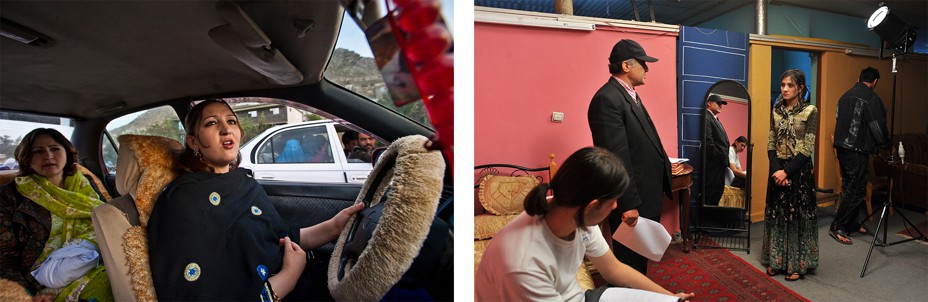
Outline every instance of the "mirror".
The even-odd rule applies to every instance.
[[[703,128],[702,141],[700,145],[701,159],[701,193],[699,199],[699,216],[697,220],[697,236],[706,235],[713,237],[721,235],[727,236],[748,231],[750,223],[747,218],[750,206],[750,180],[752,147],[750,137],[750,116],[751,104],[750,97],[743,85],[732,80],[723,80],[712,85],[704,95]],[[735,246],[726,246],[726,248],[747,248],[746,244]],[[744,235],[745,243],[750,235]],[[697,238],[696,245],[701,244]]]
[[[748,140],[750,120],[750,97],[744,87],[739,83],[729,80],[723,80],[712,85],[705,95],[706,105],[703,121],[704,126],[703,139],[701,144],[702,164],[702,206],[711,206],[746,209],[749,186],[747,174],[750,170],[747,162],[751,153],[748,147]]]

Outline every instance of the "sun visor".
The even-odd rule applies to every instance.
[[[215,6],[223,18],[230,23],[213,28],[208,33],[213,42],[228,52],[234,57],[252,69],[265,76],[271,83],[283,85],[292,85],[301,83],[304,79],[303,75],[282,53],[271,45],[271,41],[266,35],[242,9],[239,5],[233,2],[221,1]]]

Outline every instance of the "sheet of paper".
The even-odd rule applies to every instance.
[[[680,299],[674,296],[642,290],[636,289],[615,287],[611,287],[603,292],[603,293],[600,297],[599,301],[611,301],[634,302],[678,302]]]
[[[685,158],[672,158],[673,157],[669,158],[669,160],[672,164],[675,163],[683,163],[689,161],[689,159]]]
[[[613,239],[623,244],[637,253],[655,262],[660,261],[671,241],[671,237],[663,226],[659,223],[640,216],[635,227],[630,227],[624,222],[619,226],[613,235]]]

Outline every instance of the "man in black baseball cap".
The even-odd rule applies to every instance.
[[[609,150],[617,155],[623,162],[630,176],[629,187],[618,201],[618,209],[610,214],[609,219],[610,229],[613,234],[620,224],[635,226],[639,216],[660,222],[663,200],[662,192],[669,197],[671,192],[670,181],[670,163],[651,119],[635,88],[645,83],[645,75],[648,70],[647,62],[657,62],[657,59],[647,55],[642,46],[635,41],[624,39],[615,44],[609,56],[609,70],[612,75],[593,97],[588,110],[588,119],[594,145]],[[617,259],[645,275],[647,268],[647,259],[618,242],[614,242],[614,253]]]
[[[707,99],[706,106],[705,129],[704,133],[705,137],[703,148],[705,148],[706,159],[704,165],[704,190],[705,204],[712,205],[718,205],[720,199],[724,191],[725,177],[729,163],[728,149],[730,145],[727,133],[717,115],[721,113],[721,106],[728,103],[718,95],[712,94]]]
[[[727,101],[726,101],[717,95],[713,94],[707,100],[706,106],[708,111],[712,112],[713,116],[720,114],[722,105],[727,105]]]
[[[656,62],[659,60],[647,55],[641,45],[634,41],[627,39],[623,39],[616,43],[613,48],[609,58],[610,63],[618,64],[622,61],[633,58],[647,62]]]
[[[712,94],[707,100],[707,102],[714,102],[721,105],[727,105],[727,102],[718,95],[714,94]]]

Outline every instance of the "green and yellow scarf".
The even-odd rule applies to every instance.
[[[41,254],[33,266],[33,271],[46,260],[49,254],[69,243],[79,239],[87,240],[97,245],[91,218],[92,210],[103,203],[86,178],[79,173],[64,178],[63,187],[59,187],[50,182],[44,177],[35,174],[16,178],[16,188],[22,195],[50,211],[52,215],[52,226],[49,237]],[[105,287],[105,292],[109,292],[109,285],[104,268],[101,264],[67,286],[57,293],[56,301],[68,301],[77,300],[78,296],[82,297],[89,291],[97,292],[100,287]],[[108,300],[105,298],[97,300]]]

